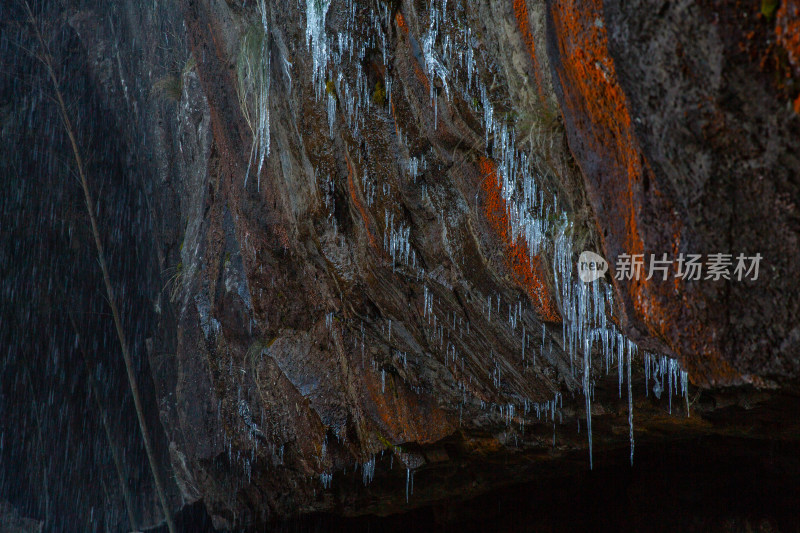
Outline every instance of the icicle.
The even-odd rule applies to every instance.
[[[331,487],[332,481],[332,473],[328,473],[324,472],[320,474],[320,481],[323,486],[324,489],[328,489]]]
[[[322,85],[322,71],[326,68],[328,61],[328,45],[327,36],[325,30],[325,21],[331,0],[306,0],[306,42],[312,53],[313,71],[313,79],[312,81],[317,88],[318,96],[320,96]]]
[[[681,381],[682,393],[686,401],[686,416],[688,417],[690,416],[689,405],[688,377],[688,372],[681,370]]]
[[[590,381],[590,348],[588,345],[584,347],[584,363],[583,390],[585,398],[587,430],[590,462],[590,469],[593,469],[592,444],[591,408]]]
[[[329,93],[327,99],[327,107],[329,130],[329,134],[331,138],[333,138],[334,132],[334,128],[336,116],[336,98],[334,94]]]
[[[369,485],[372,481],[374,477],[375,467],[375,463],[376,461],[373,455],[367,462],[362,465],[362,481],[365,486]]]
[[[240,54],[238,66],[238,90],[242,111],[253,135],[253,142],[244,181],[244,187],[246,188],[253,162],[257,160],[258,191],[260,188],[260,179],[264,162],[269,155],[270,147],[270,105],[269,101],[270,83],[270,53],[269,42],[270,38],[267,20],[265,1],[259,0],[258,8],[261,18],[263,32],[257,37],[261,42],[249,43],[253,36],[249,35],[245,36]],[[250,57],[254,45],[258,50],[257,57]],[[252,94],[255,98],[255,103],[250,101]]]

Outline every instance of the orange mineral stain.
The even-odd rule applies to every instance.
[[[537,58],[534,39],[530,28],[528,12],[526,0],[513,0],[513,8],[518,27],[521,33],[524,42],[532,61],[532,66],[537,86],[537,91],[540,99],[544,99],[540,65]]]
[[[602,3],[598,0],[560,0],[551,10],[559,46],[562,67],[559,71],[560,84],[571,89],[564,91],[564,104],[577,116],[583,117],[588,126],[582,126],[582,133],[597,154],[610,154],[612,163],[625,178],[625,186],[612,208],[611,215],[620,217],[624,222],[624,250],[630,254],[642,254],[644,246],[638,228],[635,192],[645,170],[642,157],[632,131],[631,120],[625,96],[617,82],[614,63],[608,52],[608,36],[602,20]],[[644,288],[645,280],[632,282],[630,287],[633,302],[639,312],[645,311],[641,298],[635,296]]]
[[[800,75],[800,0],[784,0],[777,11],[776,16],[775,32],[778,44],[786,50],[789,61],[794,68],[794,76]],[[792,105],[794,112],[800,114],[800,95],[799,93],[793,101]]]
[[[542,319],[549,322],[561,322],[561,317],[546,287],[541,278],[541,262],[538,256],[530,256],[527,244],[524,239],[513,239],[507,213],[506,201],[502,196],[502,190],[497,178],[497,171],[496,164],[485,156],[479,160],[479,166],[482,176],[482,187],[484,194],[484,213],[493,231],[497,233],[502,243],[507,266],[512,275],[514,282],[523,287],[527,293],[534,307]]]
[[[598,153],[612,151],[616,165],[626,174],[630,185],[625,198],[626,219],[629,253],[641,253],[642,244],[638,234],[633,206],[633,184],[641,180],[642,170],[641,158],[633,137],[630,118],[624,94],[617,83],[613,60],[609,55],[607,34],[602,22],[602,6],[599,0],[580,2],[573,0],[562,0],[553,8],[552,14],[556,28],[563,67],[559,73],[561,85],[573,89],[565,92],[565,104],[577,113],[581,113],[593,127],[585,132]]]
[[[452,433],[454,425],[449,416],[434,403],[421,396],[411,393],[403,383],[397,383],[389,376],[385,376],[386,384],[384,388],[375,373],[366,370],[362,381],[364,394],[369,400],[369,418],[378,426],[379,432],[389,442],[417,442],[421,444],[436,442]]]
[[[800,1],[796,0],[783,0],[780,6],[776,13],[776,18],[775,31],[778,43],[787,51],[788,59],[797,70],[800,70]]]
[[[398,27],[406,36],[409,32],[409,28],[402,13],[398,11],[395,16],[395,20]]]
[[[349,157],[346,153],[345,155],[348,171],[347,184],[348,182],[348,190],[353,203],[359,212],[364,223],[364,227],[366,231],[370,245],[377,250],[380,250],[376,240],[369,228],[369,219],[368,214],[360,199],[353,180],[354,170]]]
[[[416,60],[411,53],[411,62],[414,73],[417,78],[424,86],[426,91],[430,92],[430,82],[425,72],[417,60]],[[398,11],[395,16],[395,21],[399,29],[404,35],[409,36],[410,30],[408,25],[402,13]]]
[[[657,190],[653,171],[641,150],[633,128],[627,98],[618,82],[614,62],[609,52],[607,31],[604,25],[602,0],[554,0],[550,10],[557,42],[560,64],[556,63],[557,79],[563,89],[562,110],[573,122],[572,126],[590,157],[602,160],[602,171],[592,176],[584,172],[605,194],[606,201],[602,204],[603,216],[623,224],[616,244],[627,254],[645,254],[644,244],[639,225],[642,197],[646,195],[649,202],[668,202]],[[686,332],[682,319],[683,303],[674,298],[674,292],[686,294],[679,281],[672,284],[646,280],[646,271],[638,278],[626,283],[615,283],[630,302],[632,314],[647,328],[649,336],[659,339],[682,355],[691,375],[700,382],[731,382],[738,378],[737,372],[723,358],[717,342],[704,328]],[[677,219],[668,221],[673,238],[671,243],[650,243],[670,246],[676,252],[681,234],[681,223]],[[642,181],[646,175],[650,178],[649,192],[643,191]],[[691,354],[686,353],[686,339],[691,339]]]

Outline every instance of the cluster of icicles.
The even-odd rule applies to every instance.
[[[433,88],[438,79],[448,102],[456,92],[467,102],[480,102],[487,152],[497,165],[496,175],[506,207],[512,238],[524,240],[531,257],[552,253],[556,294],[563,320],[562,339],[564,350],[569,354],[572,375],[582,380],[590,462],[592,466],[592,405],[595,384],[591,354],[599,351],[607,375],[617,366],[620,398],[626,382],[630,433],[630,458],[633,463],[634,447],[631,367],[637,354],[643,359],[647,384],[654,380],[653,393],[659,396],[668,390],[670,414],[673,394],[686,398],[686,414],[689,414],[687,373],[673,359],[642,352],[608,320],[613,313],[612,289],[603,279],[584,284],[575,276],[572,225],[566,213],[558,208],[558,198],[544,191],[537,157],[518,148],[514,128],[498,118],[487,87],[478,77],[478,43],[469,26],[453,22],[466,19],[466,0],[453,0],[448,11],[448,0],[429,0],[429,23],[421,45],[411,36],[412,48],[430,80],[430,96],[436,125],[440,93]],[[361,67],[369,49],[379,49],[383,55],[385,78],[383,84],[388,103],[392,99],[387,29],[392,25],[389,2],[372,1],[367,16],[360,16],[355,0],[298,0],[305,3],[307,48],[312,57],[314,90],[317,100],[326,100],[330,136],[334,134],[338,105],[350,134],[357,139],[369,123],[366,119],[373,105],[372,90]],[[431,279],[416,263],[416,254],[410,240],[411,228],[386,208],[383,245],[394,263],[416,272],[422,283]],[[524,398],[521,404],[492,404],[510,425],[518,411],[555,420],[563,401],[558,391],[552,400],[537,403]],[[445,330],[469,334],[469,327],[454,315],[441,320],[434,311],[434,295],[425,284],[423,313],[432,328],[432,337],[444,346]],[[253,158],[260,168],[269,153],[269,112],[264,108],[254,141]],[[344,27],[333,39],[326,34],[326,18],[333,2],[344,17]],[[413,181],[427,166],[424,156],[408,156],[403,168]],[[360,179],[369,208],[380,191],[376,179],[364,174]],[[515,331],[522,311],[522,303],[508,304],[509,326]],[[372,481],[375,469],[374,455],[362,464],[364,485]],[[446,350],[446,364],[465,364],[449,341]],[[329,178],[322,186],[327,205],[332,213],[333,181]],[[500,315],[500,297],[487,296],[487,313]],[[257,6],[268,43],[269,31],[264,0],[259,0]],[[259,106],[268,106],[269,81],[265,80],[266,91],[257,95]],[[536,337],[521,326],[524,361],[526,344]],[[413,490],[413,467],[407,467],[407,497]],[[330,488],[333,473],[325,472],[319,477],[324,488]],[[496,385],[500,383],[501,369],[499,365],[491,372]],[[345,74],[345,65],[356,72],[352,84]],[[284,73],[290,78],[291,65],[284,58]],[[326,325],[333,328],[333,314],[326,315]],[[406,145],[402,132],[398,132],[398,143]],[[546,338],[543,326],[541,350],[545,348]],[[423,183],[421,193],[424,200],[428,194]],[[268,63],[261,72],[270,72]]]

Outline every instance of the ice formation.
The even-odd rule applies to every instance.
[[[332,0],[306,0],[306,41],[312,55],[313,69],[313,83],[317,90],[317,95],[319,98],[324,87],[324,75],[328,60],[329,47],[325,27],[326,16]]]
[[[244,183],[245,189],[254,161],[256,164],[256,171],[258,178],[258,186],[260,190],[260,178],[264,163],[270,152],[270,50],[269,43],[270,39],[265,0],[258,0],[257,9],[260,16],[260,26],[253,28],[244,35],[238,61],[238,92],[241,108],[253,136],[252,146]]]
[[[511,240],[524,243],[531,260],[540,256],[552,260],[555,296],[562,320],[560,335],[542,323],[541,336],[531,328],[531,307],[521,300],[505,302],[498,293],[480,295],[485,315],[483,319],[493,327],[505,327],[521,345],[521,362],[526,368],[537,364],[537,351],[545,364],[551,359],[559,339],[583,394],[590,467],[593,463],[592,410],[596,372],[617,373],[620,399],[626,382],[631,464],[634,457],[632,365],[640,356],[648,385],[658,397],[666,388],[670,413],[673,394],[687,396],[688,374],[672,359],[643,352],[608,319],[615,313],[612,287],[603,280],[582,283],[574,269],[573,224],[556,196],[546,189],[537,154],[520,148],[515,130],[503,116],[503,105],[493,101],[492,92],[479,75],[483,55],[469,25],[454,22],[466,18],[466,0],[429,0],[427,26],[419,43],[410,35],[411,48],[427,76],[434,130],[440,125],[439,105],[457,98],[472,103],[484,130],[485,154],[497,168],[488,179],[494,179],[505,206]],[[449,313],[445,317],[438,294],[447,285],[442,276],[419,265],[414,247],[414,227],[393,204],[396,191],[373,170],[365,168],[352,178],[369,211],[383,210],[383,217],[374,214],[379,230],[378,245],[390,260],[395,273],[420,282],[416,305],[421,314],[431,350],[437,345],[445,368],[455,376],[462,399],[459,412],[471,402],[510,426],[518,423],[521,429],[529,418],[554,424],[553,446],[556,446],[555,424],[562,421],[563,394],[556,390],[550,400],[537,401],[505,390],[509,373],[508,362],[489,352],[483,369],[470,369],[455,339],[470,335],[470,321]],[[312,62],[312,84],[317,102],[326,108],[330,138],[346,127],[353,139],[361,140],[370,127],[373,114],[382,112],[363,68],[369,50],[376,50],[383,62],[382,84],[389,106],[392,102],[391,53],[387,30],[392,24],[389,2],[358,3],[354,0],[305,0],[306,43]],[[262,71],[258,105],[253,157],[259,172],[269,152],[269,39],[263,0],[259,0],[258,9],[262,15],[264,62],[251,68],[256,80]],[[409,183],[415,184],[437,161],[419,150],[413,154],[405,133],[395,124],[398,161]],[[334,233],[336,182],[327,170],[316,176]],[[488,375],[501,401],[488,401],[473,388],[473,375]],[[430,181],[418,184],[421,201],[433,207],[436,192]],[[376,465],[374,455],[361,466],[364,485],[372,482]],[[397,364],[406,367],[411,357],[436,357],[432,354],[394,351]],[[326,32],[326,19],[330,11],[337,20],[338,32],[331,37]],[[386,368],[372,360],[373,372],[380,372],[381,392],[386,392]],[[414,467],[406,469],[406,499],[413,493]],[[330,487],[333,473],[325,472],[318,478],[325,489]],[[333,312],[325,315],[326,328],[333,330]],[[362,359],[365,353],[363,321],[360,333]],[[410,389],[422,394],[421,385],[408,383]],[[447,237],[445,220],[440,220],[445,244]],[[386,340],[392,341],[390,321]]]

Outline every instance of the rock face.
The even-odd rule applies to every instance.
[[[562,468],[574,474],[577,452],[588,466],[591,452],[634,454],[633,439],[642,444],[711,435],[741,435],[758,425],[760,438],[798,439],[795,411],[800,345],[797,293],[800,118],[791,107],[798,94],[794,4],[786,2],[773,18],[732,2],[460,1],[411,2],[182,0],[162,5],[70,1],[66,15],[50,13],[76,36],[104,113],[113,117],[127,163],[118,172],[135,169],[146,220],[138,244],[145,284],[122,283],[147,298],[147,305],[128,309],[152,320],[139,336],[148,360],[141,373],[153,382],[152,410],[162,422],[157,435],[175,508],[202,500],[217,529],[257,528],[299,513],[385,514],[455,496],[461,498]],[[763,255],[757,281],[615,280],[614,257],[627,254],[717,254]],[[574,262],[583,249],[598,251],[611,262],[611,274],[589,286],[577,281]],[[161,518],[147,484],[142,523],[148,526]]]
[[[774,23],[731,2],[690,2],[588,3],[553,2],[548,5],[553,34],[549,42],[570,144],[582,169],[608,258],[624,253],[676,257],[680,254],[728,254],[735,265],[737,255],[763,255],[759,280],[710,283],[683,281],[617,283],[630,332],[640,340],[679,356],[697,384],[733,385],[744,383],[773,386],[796,382],[798,358],[797,306],[794,273],[798,269],[797,208],[799,167],[796,155],[798,117],[789,107],[786,92],[796,97],[796,71],[790,66],[774,66],[787,51],[774,45]]]

